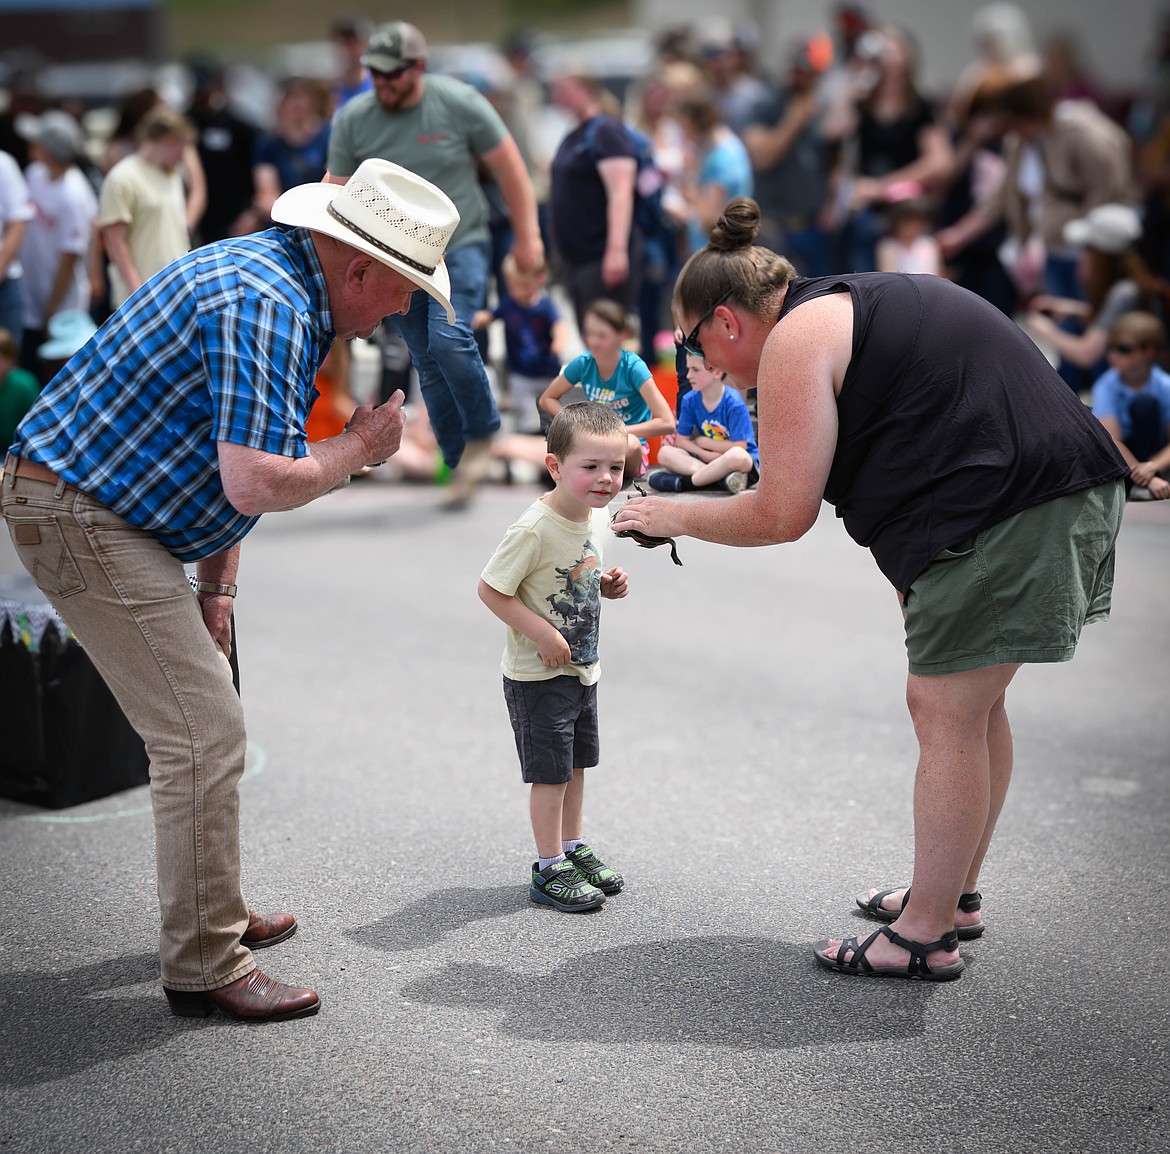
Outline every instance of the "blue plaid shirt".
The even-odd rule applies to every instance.
[[[304,422],[317,394],[313,381],[334,337],[324,276],[308,230],[272,229],[202,247],[175,261],[141,287],[47,385],[19,427],[12,452],[45,465],[157,539],[179,560],[192,561],[222,552],[241,540],[258,518],[242,516],[226,499],[218,469],[217,440],[294,458],[307,456]]]

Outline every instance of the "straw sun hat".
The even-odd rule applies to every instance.
[[[452,201],[438,188],[404,167],[382,159],[366,159],[343,186],[325,182],[300,185],[285,191],[275,202],[271,214],[274,221],[323,233],[371,256],[402,274],[437,300],[445,308],[449,322],[454,323],[455,313],[450,301],[450,278],[443,259],[446,248],[460,217]]]

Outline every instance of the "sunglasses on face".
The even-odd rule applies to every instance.
[[[733,289],[728,289],[711,306],[692,329],[689,335],[684,338],[679,346],[688,354],[705,359],[705,357],[699,337],[700,330],[705,323],[712,318],[716,309],[731,297]]]
[[[1108,347],[1108,351],[1126,355],[1130,354],[1137,350],[1138,346],[1127,343],[1111,343]]]
[[[410,61],[402,64],[393,70],[385,71],[370,67],[369,72],[374,79],[386,81],[395,81],[404,75],[416,65],[417,61]]]

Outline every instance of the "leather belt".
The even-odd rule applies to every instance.
[[[40,463],[9,454],[5,458],[4,469],[5,475],[45,482],[54,485],[61,483],[65,488],[80,492],[78,486],[63,480],[48,467]]]

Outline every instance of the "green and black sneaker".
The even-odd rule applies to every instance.
[[[624,883],[622,875],[602,862],[587,843],[582,842],[575,850],[565,852],[566,856],[577,868],[589,883],[606,894],[616,894],[622,890]]]
[[[605,901],[605,894],[589,883],[575,864],[568,859],[549,866],[542,872],[538,870],[539,862],[533,863],[529,898],[536,903],[550,905],[565,912],[586,912],[599,908]]]

